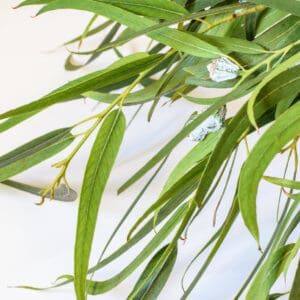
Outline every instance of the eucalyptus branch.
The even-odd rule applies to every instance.
[[[183,273],[182,284],[190,267],[207,248],[208,255],[179,299],[187,299],[218,254],[223,259],[229,258],[221,252],[226,238],[232,234],[235,220],[240,215],[252,241],[260,251],[262,226],[257,215],[264,216],[258,205],[260,181],[265,180],[281,187],[280,193],[286,194],[288,199],[265,249],[242,286],[238,287],[237,300],[245,291],[247,300],[268,299],[276,296],[270,294],[275,281],[291,267],[299,243],[291,234],[299,223],[299,194],[292,194],[293,189],[300,189],[300,182],[295,180],[299,164],[297,147],[300,135],[300,55],[297,51],[300,44],[300,7],[293,0],[277,1],[262,0],[242,1],[191,1],[151,0],[117,1],[65,0],[53,1],[25,0],[18,7],[40,3],[41,7],[37,15],[57,10],[70,9],[93,13],[82,34],[64,44],[78,42],[80,47],[89,36],[99,40],[97,50],[73,53],[92,56],[85,65],[99,58],[99,53],[109,50],[114,60],[109,66],[73,80],[31,102],[0,114],[0,133],[4,132],[57,104],[67,102],[72,106],[72,101],[83,96],[105,104],[105,108],[82,119],[73,121],[73,126],[53,130],[22,145],[0,157],[0,182],[8,182],[13,177],[54,156],[76,142],[65,158],[53,164],[58,169],[56,179],[42,192],[40,206],[47,197],[53,198],[56,192],[67,192],[69,186],[66,178],[70,164],[92,135],[97,131],[85,168],[80,195],[74,251],[74,272],[58,277],[59,282],[49,288],[58,287],[73,282],[77,300],[86,300],[88,294],[98,295],[111,291],[138,269],[144,262],[148,262],[130,294],[120,296],[129,299],[158,299],[164,286],[169,286],[169,278],[183,243],[192,230],[201,235],[194,221],[205,216],[205,211],[212,215],[214,227],[222,199],[229,196],[232,202],[224,209],[228,212],[221,227],[198,249],[193,248],[189,254],[194,258]],[[117,223],[94,266],[89,268],[94,236],[103,197],[126,131],[129,125],[134,131],[135,118],[145,104],[149,104],[148,122],[156,122],[151,117],[162,95],[170,105],[179,100],[192,102],[196,110],[180,130],[133,174],[128,174],[125,183],[120,183],[119,195],[157,167],[156,171]],[[179,162],[171,171],[161,191],[155,190],[145,210],[133,223],[126,238],[110,254],[107,249],[148,187],[156,187],[151,182],[179,144],[182,144],[175,156]],[[100,281],[92,280],[93,274],[140,244],[144,239],[144,245],[130,261],[126,258],[111,277]],[[287,164],[282,178],[264,175],[276,156],[289,151]],[[118,47],[144,34],[147,38],[139,53],[129,55]],[[249,96],[248,100],[226,120],[226,105],[244,96]],[[206,98],[197,87],[215,89],[230,88],[224,96]],[[247,136],[258,129],[258,125],[267,129],[255,136],[256,142],[249,148]],[[294,172],[292,180],[285,178],[292,155],[294,159]],[[135,106],[133,118],[127,123],[125,105]],[[298,295],[299,269],[289,295]],[[65,70],[72,71],[83,66],[72,66],[70,54],[65,63]],[[239,177],[232,189],[228,188],[233,169]],[[240,155],[238,148],[243,141],[246,148],[246,157]],[[188,138],[194,145],[190,149],[182,142]],[[186,110],[178,108],[182,118],[188,118]],[[225,183],[220,194],[216,199],[219,183]],[[44,289],[23,285],[19,288],[38,290]],[[97,17],[107,20],[100,25],[95,24]],[[27,191],[37,194],[36,190],[27,185]],[[215,211],[209,204],[216,198]],[[198,96],[188,96],[192,91],[199,92]],[[57,190],[62,181],[64,189]],[[172,122],[178,122],[176,113]],[[16,188],[25,188],[21,182]],[[279,199],[277,213],[279,217]],[[285,168],[279,163],[278,168]]]

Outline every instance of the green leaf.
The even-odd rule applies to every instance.
[[[256,29],[257,25],[258,14],[254,13],[245,16],[245,27],[246,37],[248,41],[252,41],[255,37],[256,33]]]
[[[272,8],[276,8],[280,10],[288,12],[294,15],[300,16],[300,4],[299,0],[283,0],[285,1],[279,0],[251,0],[251,2],[259,4],[261,4],[272,7]]]
[[[285,278],[286,278],[289,268],[292,262],[296,256],[299,251],[300,247],[300,237],[295,244],[293,248],[290,253],[286,259],[284,264],[283,264],[282,268]]]
[[[280,186],[289,188],[294,189],[300,190],[300,182],[286,179],[282,178],[273,177],[267,176],[263,176],[263,179],[269,182]]]
[[[74,136],[70,132],[72,128],[62,128],[51,132],[37,138],[31,141],[0,157],[0,182],[1,182],[26,170],[32,167],[53,156],[63,150],[71,144],[74,140]]]
[[[53,1],[54,0],[26,0],[22,2],[17,6],[16,7],[16,8],[23,7],[23,6],[36,5],[47,4]]]
[[[75,201],[77,198],[77,192],[63,184],[62,184],[57,188],[55,188],[53,196],[49,193],[46,195],[46,199],[47,198],[60,201],[67,202]],[[26,184],[23,183],[10,180],[6,180],[1,182],[1,183],[19,190],[33,194],[41,197],[41,192],[45,189]]]
[[[28,119],[39,112],[35,111],[33,112],[26,113],[12,117],[0,123],[0,133],[4,132]]]
[[[298,201],[300,201],[300,193],[296,193],[298,194],[290,194],[287,196],[291,199]]]
[[[157,263],[161,257],[164,253],[168,246],[168,245],[158,251],[155,255],[150,261],[147,265],[141,276],[136,284],[133,289],[133,292],[139,289],[140,291],[135,297],[131,298],[132,292],[128,297],[128,299],[139,300],[143,299],[146,300],[152,300],[157,299],[161,291],[165,285],[170,275],[176,261],[177,253],[177,248],[175,248],[169,256],[164,265],[162,265],[159,269],[155,268]],[[144,281],[148,276],[150,271],[153,271],[153,268],[155,271],[146,284],[143,285]]]
[[[253,281],[247,293],[246,300],[263,299],[267,299],[270,290],[273,285],[281,273],[280,270],[281,265],[284,263],[290,252],[293,248],[294,244],[290,244],[284,246],[270,254],[266,261],[262,266]]]
[[[277,76],[284,72],[290,68],[297,63],[300,59],[300,53],[297,53],[282,63],[277,67],[272,70],[269,75],[268,75],[263,79],[261,83],[258,84],[253,93],[248,101],[248,107],[247,111],[248,111],[249,118],[253,126],[257,127],[256,121],[255,120],[254,111],[253,109],[255,101],[262,88],[269,82]]]
[[[269,28],[255,39],[256,42],[261,45],[267,49],[273,50],[277,50],[282,48],[292,43],[297,41],[299,36],[300,30],[299,18],[294,16],[283,17],[278,23],[278,21]]]
[[[289,300],[298,300],[300,296],[300,260],[298,264],[298,265],[294,279],[292,287],[290,293]]]
[[[98,133],[90,154],[85,173],[81,192],[79,210],[78,208],[77,228],[75,248],[75,262],[74,279],[76,295],[78,300],[85,300],[86,286],[86,279],[92,243],[100,204],[103,193],[121,144],[125,130],[125,117],[121,111],[115,110],[105,119]]]
[[[280,298],[290,293],[287,292],[285,293],[275,293],[268,296],[267,300],[275,300]]]
[[[196,78],[198,77],[190,77],[192,78],[188,78],[186,82],[188,84],[195,85],[199,83],[200,85],[198,86],[209,88],[228,88],[229,86],[231,87],[235,84],[230,83],[227,81],[220,84],[215,83],[217,82],[210,81],[206,81],[199,79]],[[186,100],[195,104],[202,105],[212,105],[215,101],[216,98],[210,98],[194,97],[187,95],[182,95],[182,97]],[[212,84],[212,85],[210,84],[211,82]],[[224,85],[222,84],[225,83]],[[216,97],[219,98],[221,97]]]
[[[123,9],[129,11],[145,16],[161,19],[173,19],[179,16],[186,14],[187,12],[183,7],[169,0],[97,0],[97,2],[106,3]]]
[[[41,9],[39,13],[42,13],[58,9],[76,9],[89,11],[109,18],[129,27],[135,31],[144,30],[157,24],[156,22],[140,17],[134,14],[114,6],[90,0],[75,0],[71,1],[65,0],[55,0]],[[151,38],[178,50],[194,56],[213,58],[223,56],[223,53],[216,47],[188,33],[169,28],[161,28],[147,34]]]
[[[222,2],[224,2],[224,0],[191,0],[193,1],[188,1],[187,6],[186,4],[187,9],[191,10],[192,11],[199,11],[206,8],[211,6],[211,7]]]
[[[259,233],[256,212],[256,196],[259,182],[262,177],[265,170],[275,155],[280,152],[281,148],[288,142],[300,133],[300,103],[296,103],[276,120],[274,124],[265,132],[254,147],[241,170],[238,194],[241,212],[245,223],[251,233],[258,242],[259,240]]]
[[[222,134],[224,130],[220,130],[210,134],[202,141],[201,141],[194,146],[182,159],[176,166],[171,173],[168,178],[164,185],[162,192],[163,193],[166,191],[188,171],[194,164],[198,162],[211,153]]]
[[[266,50],[260,45],[254,42],[249,41],[238,38],[229,37],[223,36],[222,37],[218,36],[201,34],[195,34],[198,36],[203,40],[227,52],[233,52],[251,54],[261,54],[266,53]]]
[[[276,108],[275,117],[276,119],[283,113],[288,109],[295,99],[296,94],[291,94],[283,99],[277,104]]]
[[[9,117],[31,112],[44,109],[54,104],[71,100],[79,97],[84,93],[88,91],[98,89],[132,77],[138,74],[146,69],[155,65],[162,59],[162,55],[147,55],[144,53],[137,53],[120,60],[103,70],[97,71],[72,81],[53,91],[49,94],[37,100],[30,103],[9,111],[0,115],[0,119],[8,118]]]

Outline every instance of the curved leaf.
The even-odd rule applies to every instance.
[[[255,89],[248,102],[248,106],[247,110],[249,117],[250,120],[253,125],[253,126],[257,127],[254,114],[254,110],[253,108],[257,97],[263,87],[269,82],[277,76],[290,68],[297,63],[300,59],[300,53],[297,53],[282,63],[268,74],[257,86]]]
[[[264,172],[269,164],[276,154],[280,152],[281,148],[288,142],[300,133],[300,103],[296,103],[276,120],[276,121],[263,135],[253,149],[241,170],[238,194],[241,212],[245,223],[251,233],[258,242],[259,240],[259,233],[256,212],[256,196],[259,182],[262,177]]]
[[[282,178],[272,177],[268,176],[264,176],[263,179],[269,182],[280,186],[289,188],[294,189],[300,190],[300,182],[286,179]]]
[[[86,296],[86,278],[88,271],[89,258],[100,204],[102,195],[110,174],[121,144],[125,130],[125,117],[121,111],[115,110],[109,114],[103,123],[98,133],[90,154],[85,173],[81,192],[79,210],[78,208],[77,229],[75,247],[75,254],[74,281],[76,294],[78,300],[85,300]]]
[[[70,132],[72,128],[62,128],[51,132],[37,138],[31,141],[0,157],[0,182],[5,180],[26,170],[32,167],[53,156],[61,151],[67,147],[73,142],[74,136]]]

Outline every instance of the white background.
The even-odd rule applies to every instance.
[[[34,205],[38,198],[1,185],[0,190],[0,299],[15,300],[70,300],[75,299],[72,286],[45,292],[35,292],[7,287],[20,284],[30,284],[36,286],[47,286],[59,275],[73,272],[73,249],[78,201],[73,203],[47,202],[40,208]],[[35,18],[31,18],[37,10],[33,8],[11,9],[15,3],[0,2],[0,34],[1,40],[0,55],[1,97],[0,112],[34,100],[70,80],[95,69],[108,64],[115,59],[115,55],[104,55],[95,65],[76,72],[67,72],[62,68],[68,52],[62,47],[58,47],[81,32],[91,15],[73,11],[56,12]],[[180,101],[175,104],[159,107],[150,125],[146,122],[147,106],[142,112],[127,133],[120,155],[103,200],[91,261],[94,263],[111,230],[142,187],[145,180],[141,181],[128,191],[120,196],[116,197],[116,189],[159,148],[182,127],[185,121],[195,107],[188,103]],[[218,256],[190,298],[210,300],[231,299],[251,269],[259,254],[255,243],[239,219],[231,235],[222,248],[222,254]],[[0,136],[0,155],[29,140],[53,129],[73,124],[101,108],[90,101],[77,100],[72,103],[55,106]],[[213,211],[217,199],[208,206],[205,216],[195,223],[187,242],[179,245],[179,259],[172,279],[159,299],[179,299],[181,293],[179,281],[186,265],[213,231],[211,224]],[[267,184],[260,189],[260,223],[262,227],[263,245],[265,245],[275,223],[275,213],[277,189]],[[158,194],[163,182],[182,155],[193,145],[187,140],[178,148],[143,199],[135,214],[141,213]],[[65,157],[69,149],[35,168],[15,178],[39,186],[47,186],[58,172],[49,165]],[[85,163],[89,153],[88,144],[80,152],[69,169],[68,178],[72,186],[79,192]],[[125,299],[138,276],[134,275],[109,293],[94,298],[98,299]],[[101,272],[94,278],[102,280],[116,274],[130,260],[134,258],[140,247]],[[281,170],[284,160],[280,156],[273,164],[269,174],[281,176]],[[225,204],[221,206],[219,224],[234,191],[234,179],[225,199]],[[126,230],[131,226],[129,221],[114,243],[113,248],[125,241]],[[142,42],[132,44],[122,49],[125,54],[142,49]],[[92,38],[85,45],[89,50],[97,46],[99,40]],[[288,289],[283,282],[278,283],[276,291]],[[230,115],[239,108],[239,103],[230,106]],[[239,166],[245,156],[243,148],[239,155]],[[191,274],[197,270],[203,260],[200,259]],[[132,108],[126,111],[129,117],[133,112]],[[251,145],[256,139],[255,134],[250,141]]]

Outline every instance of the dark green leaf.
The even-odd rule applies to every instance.
[[[267,300],[275,300],[280,298],[288,294],[288,292],[286,293],[275,293],[268,296]]]
[[[299,261],[298,265],[294,279],[294,280],[291,291],[290,292],[289,300],[298,300],[300,297],[300,261]]]
[[[62,128],[64,129],[59,129],[39,137],[28,143],[23,145],[8,153],[0,157],[0,182],[5,180],[26,170],[36,165],[60,152],[72,143],[75,137],[70,133],[71,128]]]
[[[223,130],[218,131],[210,134],[202,141],[201,141],[194,146],[182,159],[176,166],[170,174],[168,178],[163,187],[162,193],[166,191],[187,172],[190,168],[194,166],[194,164],[200,161],[204,158],[211,153],[222,134]]]
[[[168,258],[164,265],[162,265],[158,270],[156,267],[157,262],[161,257],[164,253],[168,246],[168,245],[158,251],[155,255],[150,261],[147,265],[141,276],[132,291],[139,289],[140,291],[135,297],[131,298],[131,293],[128,297],[128,299],[139,300],[153,300],[157,299],[161,291],[165,285],[168,279],[176,261],[177,253],[177,248],[175,248]],[[145,285],[144,282],[145,278],[147,278],[149,274],[153,269],[156,270]],[[144,284],[142,287],[141,284]]]

